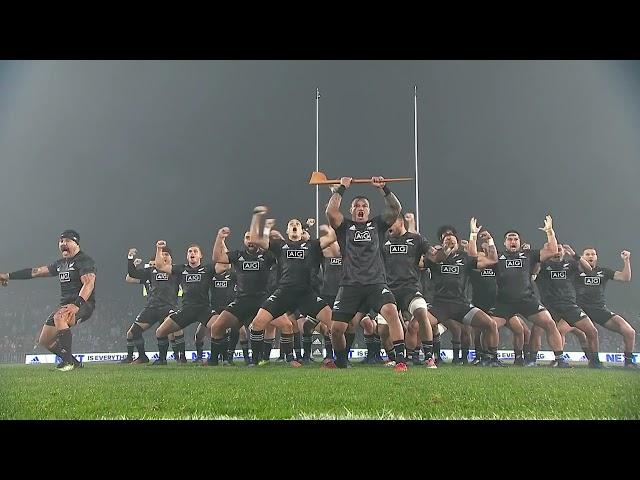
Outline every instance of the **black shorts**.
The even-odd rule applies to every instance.
[[[215,315],[219,315],[227,308],[230,303],[226,303],[228,304],[216,305],[218,306],[212,306],[211,309],[210,313],[212,316]]]
[[[514,315],[519,314],[526,318],[530,316],[541,312],[547,310],[541,303],[540,301],[534,298],[526,301],[514,303],[503,303],[497,302],[495,307],[490,311],[490,315],[508,320]]]
[[[329,305],[332,309],[336,298],[336,296],[334,295],[329,295],[321,294],[320,297],[327,303],[328,307]]]
[[[265,299],[265,295],[250,295],[238,297],[227,306],[223,311],[227,311],[236,317],[240,323],[246,327],[248,327],[256,315]]]
[[[556,323],[557,323],[561,320],[563,320],[571,326],[575,326],[575,323],[587,317],[587,315],[581,308],[576,305],[567,305],[565,306],[551,306],[547,307],[549,312]]]
[[[79,309],[75,316],[76,320],[76,324],[82,323],[90,318],[95,308],[95,304],[93,303],[85,302]],[[45,325],[50,326],[55,326],[54,318],[55,314],[59,309],[59,306],[56,310],[49,315],[45,322]]]
[[[280,287],[267,298],[260,307],[269,312],[275,318],[276,318],[287,312],[295,313],[297,309],[304,315],[315,318],[320,311],[328,305],[325,301],[314,292],[308,289],[303,289],[292,287]]]
[[[453,320],[463,324],[470,325],[471,320],[475,313],[478,309],[473,304],[465,303],[460,303],[438,302],[437,301],[429,306],[429,312],[441,323],[447,320]],[[472,314],[469,317],[468,314]]]
[[[145,307],[138,315],[135,320],[136,323],[143,323],[151,325],[155,324],[155,323],[164,321],[165,318],[171,314],[176,312],[176,310],[172,308],[168,307]]]
[[[401,313],[409,312],[409,307],[412,301],[416,298],[424,298],[423,294],[419,291],[415,289],[409,288],[402,288],[396,290],[393,292],[399,312]]]
[[[395,305],[395,298],[391,291],[386,284],[376,284],[364,286],[346,286],[340,287],[334,304],[332,314],[332,320],[349,323],[357,311],[366,312],[369,308],[379,313],[383,305],[391,303]],[[360,309],[366,304],[368,308],[364,310]]]
[[[210,317],[210,310],[209,306],[202,307],[186,306],[168,316],[182,329],[193,323],[198,322],[206,324]]]
[[[602,326],[614,316],[617,315],[615,312],[609,311],[606,307],[589,307],[583,306],[582,308],[592,321],[597,324]]]

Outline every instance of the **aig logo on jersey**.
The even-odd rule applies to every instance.
[[[60,282],[69,282],[70,280],[70,272],[60,272],[59,275]]]
[[[564,271],[550,271],[550,278],[553,279],[565,279],[567,278],[566,273],[568,272]]]
[[[247,261],[243,262],[242,267],[243,271],[258,271],[259,269],[259,262],[257,261]]]
[[[197,273],[193,274],[187,274],[186,277],[186,283],[190,283],[201,282],[201,275],[200,273]]]
[[[587,285],[593,286],[598,285],[600,285],[600,277],[588,277],[588,276],[584,278],[584,284]]]
[[[304,259],[304,250],[287,250],[286,253],[286,258],[289,259]]]
[[[495,273],[493,269],[483,269],[481,272],[481,276],[484,277],[495,277]]]
[[[371,242],[371,236],[370,232],[367,230],[365,231],[355,231],[354,234],[354,242]]]
[[[406,245],[390,245],[390,254],[407,254],[408,250],[408,246]]]
[[[168,273],[164,272],[157,272],[155,276],[156,281],[167,281],[168,279]]]
[[[459,266],[457,265],[441,265],[441,273],[444,274],[453,274],[458,275],[459,273]]]
[[[330,265],[342,266],[342,258],[340,257],[333,257],[335,258],[330,258]]]
[[[227,288],[228,284],[229,283],[225,280],[216,280],[214,283],[214,288]]]
[[[522,268],[522,259],[507,259],[506,262],[506,268]]]

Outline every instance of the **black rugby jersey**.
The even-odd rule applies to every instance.
[[[329,296],[336,296],[338,291],[340,282],[342,277],[342,257],[323,257],[322,274],[322,284],[320,292],[322,295]]]
[[[504,251],[498,253],[498,263],[492,266],[497,276],[497,301],[503,303],[514,303],[537,299],[531,279],[531,272],[533,268],[540,260],[540,249],[530,249],[530,250],[511,252]]]
[[[486,268],[482,270],[472,270],[469,275],[472,288],[472,302],[474,305],[489,306],[494,306],[496,301],[497,292],[496,275],[495,271],[491,268]]]
[[[547,306],[570,306],[576,304],[576,294],[573,282],[574,276],[579,272],[578,263],[575,259],[570,258],[566,258],[562,261],[548,260],[542,263],[539,273],[537,274],[536,281],[542,302]]]
[[[363,223],[357,223],[350,219],[345,218],[339,227],[335,229],[343,260],[343,274],[340,286],[354,286],[380,284],[386,283],[386,278],[382,253],[382,246],[385,234],[391,225],[383,220],[381,216],[377,216]]]
[[[235,273],[232,269],[231,271],[225,271],[219,274],[215,273],[211,280],[210,289],[210,304],[211,308],[217,308],[223,305],[228,305],[235,298],[236,288],[236,277]]]
[[[265,251],[260,249],[253,253],[243,248],[243,250],[237,250],[228,253],[228,258],[236,273],[237,296],[254,295],[261,295],[267,293],[267,284],[271,268],[276,262],[275,256],[269,251]]]
[[[604,292],[608,281],[613,279],[615,274],[614,270],[604,267],[595,267],[591,273],[580,272],[576,273],[573,280],[577,296],[577,304],[582,307],[600,308],[604,308],[606,304]]]
[[[317,275],[320,260],[322,257],[322,253],[319,240],[298,241],[274,239],[269,242],[269,250],[276,256],[278,263],[281,267],[281,272],[279,280],[279,286],[288,287],[300,287],[313,288],[313,281],[312,277]]]
[[[200,265],[196,267],[192,267],[188,264],[181,265],[172,265],[171,273],[174,275],[179,275],[181,287],[183,291],[182,307],[209,307],[209,285],[215,272],[213,264]]]
[[[427,253],[429,246],[426,239],[419,234],[408,232],[401,236],[394,236],[388,235],[383,246],[383,255],[387,281],[387,285],[393,290],[400,289],[410,289],[422,292],[419,263],[423,254]]]
[[[143,269],[137,269],[134,264],[134,259],[128,260],[128,273],[131,278],[135,278],[141,281],[145,286],[148,295],[147,302],[147,306],[153,308],[159,308],[164,307],[177,308],[178,300],[178,292],[180,285],[180,276],[160,271],[154,267],[147,267]]]
[[[470,303],[466,293],[467,280],[470,271],[477,267],[477,257],[470,257],[465,252],[457,251],[447,256],[441,263],[435,263],[427,259],[425,264],[431,269],[432,281],[434,284],[434,303],[441,301],[448,302],[463,303],[467,304]]]
[[[79,251],[76,255],[70,258],[62,258],[57,260],[48,266],[49,274],[53,276],[57,275],[59,277],[61,292],[60,305],[72,303],[76,300],[83,285],[80,277],[89,273],[96,273],[97,271],[94,260],[83,252]],[[95,295],[96,291],[95,286],[87,302],[95,303]]]

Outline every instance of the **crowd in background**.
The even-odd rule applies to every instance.
[[[37,344],[39,332],[48,315],[56,308],[55,297],[47,304],[35,304],[34,299],[42,300],[31,291],[23,294],[3,295],[0,311],[0,362],[23,362],[25,354],[43,354],[49,352]],[[122,298],[110,298],[102,292],[93,316],[85,323],[73,328],[73,351],[79,353],[98,352],[126,352],[126,332],[145,303],[145,299],[136,293]],[[622,341],[620,336],[599,327],[601,352],[623,352]],[[636,330],[640,332],[640,321],[638,312],[614,310],[625,318]],[[499,349],[510,350],[512,346],[511,332],[503,327],[500,331],[500,340]],[[194,339],[195,325],[190,325],[185,330],[187,350],[195,350]],[[144,334],[147,344],[147,349],[153,351],[157,349],[153,328]],[[568,335],[565,351],[581,351],[579,344],[572,335]],[[357,333],[353,348],[366,348],[361,329]],[[446,332],[442,338],[442,349],[451,349],[450,335]],[[542,349],[548,349],[545,343]]]

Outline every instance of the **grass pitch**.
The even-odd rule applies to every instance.
[[[440,419],[640,419],[640,373],[616,367],[605,370],[592,370],[582,366],[571,369],[533,368],[485,368],[444,365],[436,370],[410,366],[408,372],[399,373],[385,367],[357,365],[347,370],[323,370],[318,362],[297,369],[273,363],[265,367],[205,367],[172,363],[163,367],[87,363],[84,368],[66,372],[56,371],[54,365],[0,365],[0,419]]]

